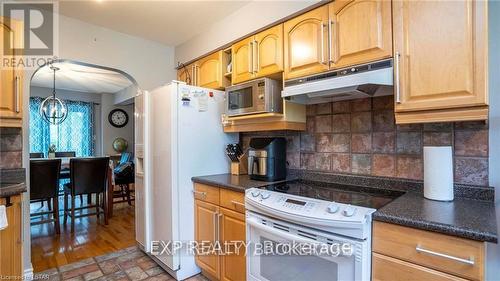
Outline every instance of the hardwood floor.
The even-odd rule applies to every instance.
[[[61,235],[56,235],[53,224],[35,225],[31,227],[31,250],[32,262],[35,272],[39,272],[52,268],[58,267],[78,261],[112,252],[132,246],[136,244],[135,237],[134,206],[130,206],[125,203],[115,204],[113,216],[109,221],[109,225],[104,225],[103,216],[98,223],[96,216],[92,216],[83,218],[76,219],[75,224],[75,233],[71,234],[69,219],[66,227],[62,222],[62,215],[61,218]],[[33,203],[31,206],[32,211],[41,211],[40,203]],[[44,211],[48,205],[45,204]]]

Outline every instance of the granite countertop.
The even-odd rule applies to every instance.
[[[0,198],[11,197],[9,196],[14,196],[27,191],[26,184],[24,183],[0,183]]]
[[[484,201],[461,198],[456,198],[450,202],[444,202],[431,200],[424,198],[422,193],[412,192],[408,192],[401,196],[375,212],[373,216],[374,220],[386,222],[450,235],[475,240],[497,243],[498,240],[495,203],[491,201]]]
[[[28,191],[25,183],[25,169],[20,168],[18,169],[0,169],[0,198],[2,198],[16,195]]]
[[[475,240],[497,243],[498,239],[496,215],[496,207],[493,201],[469,199],[455,196],[455,200],[451,202],[443,202],[425,199],[423,193],[414,188],[406,190],[404,194],[376,211],[373,216],[374,220],[396,224],[450,235]],[[273,184],[296,180],[304,177],[295,175],[285,180],[276,182],[269,182],[250,180],[248,175],[237,176],[229,174],[192,177],[193,182],[216,186],[242,192],[250,188],[267,186]],[[370,179],[359,179],[351,175],[347,177],[336,175],[332,178],[321,178],[322,182],[317,182],[318,186],[328,187],[330,183],[358,185],[361,181],[363,188],[391,190],[397,190],[386,184]],[[316,175],[311,175],[312,178],[317,179]],[[309,185],[314,183],[307,179]]]
[[[246,189],[255,188],[266,186],[273,184],[285,182],[290,179],[280,181],[272,182],[268,182],[255,180],[251,180],[248,175],[217,174],[219,175],[214,175],[193,177],[192,180],[193,182],[198,183],[216,186],[240,192],[245,192]]]

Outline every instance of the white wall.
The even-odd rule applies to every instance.
[[[490,185],[496,188],[495,197],[497,204],[497,233],[500,233],[500,146],[497,144],[500,139],[500,16],[500,1],[489,1],[488,5],[489,13],[489,95],[490,99],[489,132],[489,179]],[[498,280],[500,277],[500,244],[487,243],[487,271],[486,280]]]
[[[102,147],[103,155],[114,155],[118,153],[114,150],[112,146],[113,141],[118,137],[124,138],[128,143],[128,147],[127,151],[132,152],[134,151],[134,106],[133,104],[118,106],[115,105],[113,95],[103,94],[101,100],[101,112],[102,116],[101,121],[102,134],[101,132],[102,140]],[[129,121],[126,126],[121,128],[117,128],[111,125],[108,120],[108,115],[110,111],[117,108],[123,109],[128,115]]]
[[[176,78],[176,72],[174,68],[174,48],[136,37],[117,32],[63,16],[59,17],[59,58],[84,62],[118,69],[132,76],[137,82],[141,89],[150,90]],[[30,274],[31,264],[29,213],[29,192],[24,193],[23,228],[23,265],[26,274]],[[29,175],[29,145],[29,112],[24,109],[23,122],[23,165]],[[34,71],[26,70],[23,88],[24,92],[23,101],[24,108],[28,108],[28,104],[30,89],[29,84]],[[29,176],[26,181],[29,189]]]
[[[230,15],[215,23],[206,30],[184,43],[175,47],[175,63],[180,62],[186,62],[203,55],[233,41],[257,30],[314,4],[319,0],[300,0],[298,1],[253,1],[239,9]]]

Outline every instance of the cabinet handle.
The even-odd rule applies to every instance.
[[[206,192],[202,192],[194,190],[192,191],[195,198],[197,198],[197,194],[198,195],[203,199],[206,199],[207,194]]]
[[[327,64],[325,63],[324,46],[324,30],[325,24],[323,23],[321,23],[321,28],[320,30],[321,34],[320,39],[321,37],[321,63],[323,64]]]
[[[214,213],[213,222],[213,228],[214,230],[213,234],[214,244],[217,240],[218,242],[218,214],[219,216],[218,212],[216,212]]]
[[[249,72],[253,74],[253,41],[250,41],[249,44],[249,49],[248,56],[249,56],[248,60],[248,64]]]
[[[329,48],[329,62],[333,62],[332,59],[332,51],[333,53],[332,42],[333,38],[332,35],[332,31],[334,22],[331,20],[329,20],[328,32]]]
[[[260,69],[260,65],[259,61],[260,57],[259,51],[258,42],[257,40],[254,40],[254,46],[256,54],[256,61],[255,59],[256,65],[256,69],[255,67],[254,71],[256,74]]]
[[[14,86],[15,102],[15,112],[18,113],[20,112],[20,103],[19,86],[19,80],[20,80],[18,76],[15,76],[14,82]]]
[[[420,253],[424,253],[427,254],[444,258],[453,260],[459,262],[464,263],[470,265],[474,265],[475,263],[473,258],[469,259],[465,259],[449,255],[436,252],[422,248],[420,245],[417,245],[416,247],[416,251]]]
[[[219,213],[217,215],[217,241],[221,242],[220,241],[220,233],[221,229],[220,231],[221,224],[220,219],[221,219],[223,215]]]
[[[395,77],[396,97],[395,99],[397,104],[399,104],[401,103],[400,94],[400,53],[396,51],[394,61],[395,59]]]

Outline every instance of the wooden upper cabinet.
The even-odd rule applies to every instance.
[[[228,84],[224,75],[223,55],[223,51],[219,51],[201,59],[197,61],[197,68],[196,72],[197,86],[208,88],[217,89],[221,89],[225,88]]]
[[[393,1],[395,79],[396,120],[398,123],[425,122],[424,118],[430,118],[428,122],[471,120],[478,120],[487,118],[488,95],[487,90],[488,48],[487,21],[487,1],[467,1]],[[424,115],[420,118],[409,113],[416,112],[432,112],[432,110],[441,110],[435,114]],[[477,112],[469,115],[463,109],[471,109]],[[450,114],[443,113],[443,109],[449,109]]]
[[[177,79],[186,83],[189,85],[196,85],[195,76],[195,65],[194,63],[180,68],[177,73],[178,78]]]
[[[254,41],[256,50],[256,76],[259,77],[267,76],[273,74],[278,73],[283,71],[283,24],[280,24],[257,34]]]
[[[0,71],[0,126],[5,127],[22,127],[22,106],[23,68],[9,67],[2,65]],[[14,55],[21,55],[18,53],[5,53],[4,47],[4,34],[9,34],[14,41],[14,45],[18,48],[22,46],[22,26],[22,22],[11,20],[10,21],[0,17],[0,45],[0,61],[7,60]]]
[[[329,35],[330,41],[329,52],[330,68],[340,68],[387,58],[392,57],[392,28],[391,1],[381,0],[337,0],[329,5],[329,14],[330,18]]]
[[[284,65],[284,79],[290,79],[315,74],[329,69],[328,60],[328,15],[329,17],[328,5],[325,5],[285,22],[284,25]]]
[[[250,80],[255,77],[254,73],[254,69],[253,56],[255,55],[254,46],[254,37],[252,36],[234,44],[232,47],[232,83],[235,84]]]

